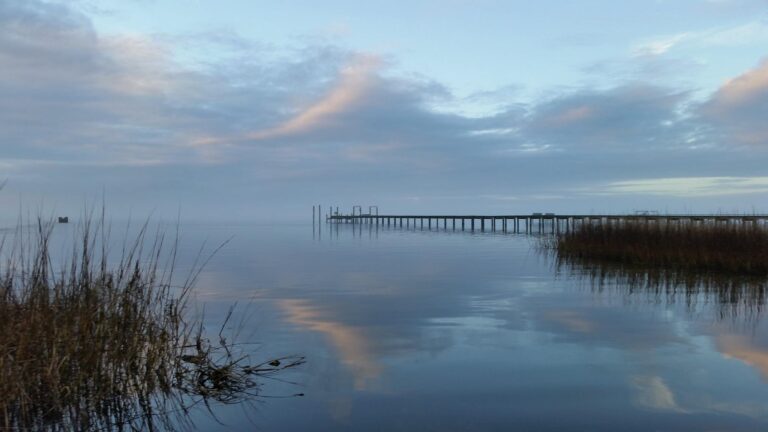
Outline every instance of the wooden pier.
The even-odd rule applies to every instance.
[[[339,224],[364,224],[385,227],[432,229],[491,232],[556,232],[562,230],[569,230],[581,224],[592,223],[619,223],[625,221],[632,221],[650,223],[743,223],[766,224],[768,220],[768,215],[685,214],[605,214],[591,215],[536,213],[523,215],[382,215],[371,212],[364,215],[358,205],[352,214],[339,214],[338,210],[325,216],[325,222]]]

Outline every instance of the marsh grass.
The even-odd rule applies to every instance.
[[[614,291],[635,298],[642,298],[654,304],[684,304],[692,313],[705,304],[712,305],[719,318],[757,319],[761,316],[768,296],[768,229],[756,224],[725,224],[636,222],[629,221],[620,223],[583,225],[573,230],[538,239],[540,249],[554,256],[555,272],[588,281],[594,292]]]
[[[627,221],[622,223],[600,224],[586,224],[570,231],[559,233],[545,242],[545,247],[556,250],[559,257],[570,259],[595,259],[625,265],[746,276],[768,276],[768,229],[756,223],[740,223],[724,224],[688,222],[643,222]]]
[[[192,428],[188,415],[192,406],[240,402],[259,395],[259,378],[303,364],[303,357],[289,357],[252,364],[249,357],[219,332],[218,338],[207,338],[200,319],[190,319],[187,305],[192,288],[205,260],[198,260],[190,273],[177,285],[173,269],[176,261],[177,237],[169,241],[161,231],[149,236],[147,223],[131,241],[124,239],[119,260],[110,263],[109,254],[109,230],[102,221],[94,223],[87,221],[78,227],[77,239],[68,258],[54,264],[50,252],[54,224],[39,220],[30,228],[20,227],[4,237],[0,246],[3,259],[0,277],[0,430],[147,430]]]

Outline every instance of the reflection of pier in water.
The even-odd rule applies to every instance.
[[[443,215],[404,215],[398,214],[380,215],[377,206],[369,206],[369,213],[362,213],[362,206],[354,206],[351,214],[341,214],[337,207],[330,206],[331,211],[323,215],[321,206],[313,206],[313,222],[325,221],[332,224],[347,224],[402,228],[435,229],[469,231],[511,232],[515,233],[552,232],[566,231],[584,224],[606,224],[628,222],[661,223],[691,223],[756,224],[765,225],[768,221],[768,215],[686,214],[601,214],[589,215],[542,213],[533,213],[525,215],[457,215],[453,214]]]

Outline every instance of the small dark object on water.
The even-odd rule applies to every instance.
[[[280,365],[280,361],[278,360],[274,360],[269,363],[270,366],[276,367]]]
[[[68,223],[69,219],[68,216],[63,217],[59,216],[61,217],[58,217],[58,223]]]

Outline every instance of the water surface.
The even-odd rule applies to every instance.
[[[519,234],[477,233],[342,225],[313,232],[312,225],[244,225],[182,224],[182,240],[190,255],[205,238],[212,244],[233,237],[207,266],[197,285],[199,302],[205,305],[207,322],[219,322],[234,301],[252,316],[241,326],[241,339],[256,343],[254,356],[305,354],[308,364],[282,378],[297,384],[267,381],[262,393],[271,397],[255,404],[217,408],[220,424],[200,414],[198,428],[225,431],[253,429],[292,431],[319,430],[605,430],[764,430],[768,425],[768,330],[761,316],[762,297],[726,309],[727,296],[691,292],[687,295],[627,286],[626,281],[605,279],[598,288],[591,280],[561,269],[535,249],[535,238]],[[281,399],[301,391],[306,396]]]

